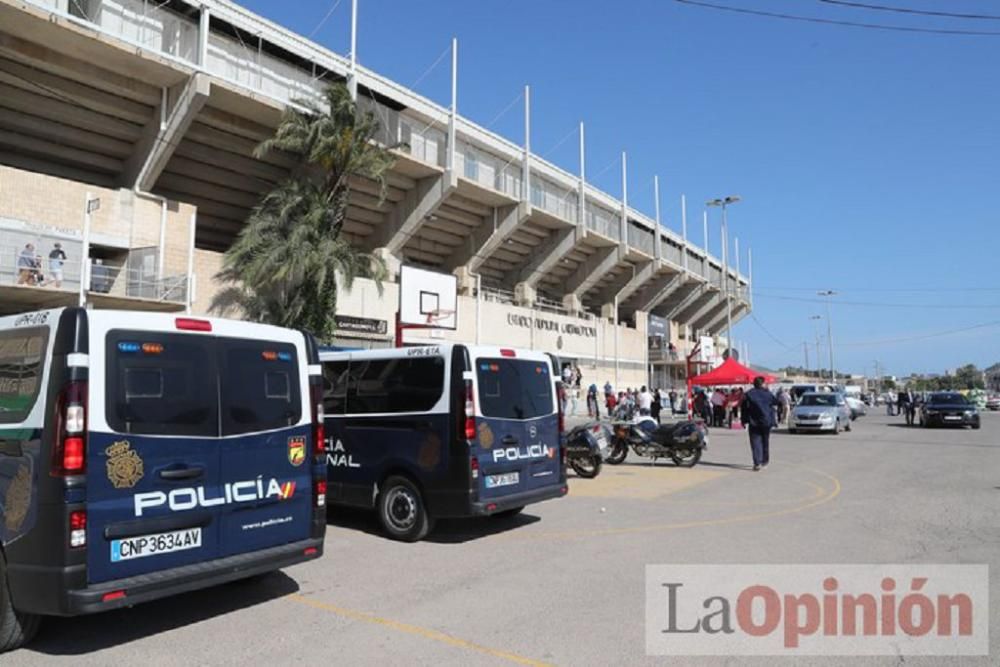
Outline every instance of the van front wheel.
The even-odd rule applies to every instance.
[[[386,479],[379,494],[378,507],[379,519],[385,532],[393,539],[408,542],[414,542],[423,539],[431,530],[433,522],[428,514],[420,492],[416,485],[407,478],[399,476],[393,476]]]
[[[14,608],[9,589],[5,562],[2,555],[0,555],[0,654],[19,648],[31,640],[37,632],[40,622],[40,616],[19,612]]]

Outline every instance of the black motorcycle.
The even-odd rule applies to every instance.
[[[600,473],[603,458],[608,448],[608,434],[604,426],[597,422],[592,422],[575,427],[565,435],[567,462],[580,477],[587,478],[594,478]]]
[[[639,456],[652,458],[654,463],[661,458],[669,458],[679,467],[692,467],[698,463],[708,443],[708,433],[703,421],[681,421],[676,423],[659,425],[652,432],[635,423],[618,423],[614,425],[614,434],[610,453],[604,458],[607,463],[616,465],[625,461],[630,448]]]

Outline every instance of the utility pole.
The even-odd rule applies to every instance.
[[[706,202],[707,206],[722,207],[722,232],[723,281],[724,297],[726,301],[727,320],[726,337],[726,344],[728,349],[732,350],[732,321],[731,317],[732,305],[732,296],[730,292],[730,279],[728,265],[728,245],[727,206],[741,201],[741,196],[731,195],[724,198],[719,198]],[[726,353],[726,357],[731,356]]]
[[[826,301],[828,332],[829,358],[832,385],[836,385],[836,374],[834,364],[834,348],[832,336],[832,324],[830,314],[830,298],[838,293],[832,290],[817,291],[818,296],[826,297]]]
[[[820,369],[821,365],[820,358],[820,337],[818,328],[815,321],[822,319],[822,317],[818,315],[814,315],[809,318],[814,324],[815,347],[816,351],[817,369],[818,379],[822,379],[822,373]]]
[[[808,373],[809,366],[809,362],[808,345],[807,341],[803,341],[803,347],[805,363],[804,370]]]

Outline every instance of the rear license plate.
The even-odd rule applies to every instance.
[[[512,473],[507,473],[491,475],[486,476],[485,481],[486,488],[494,488],[504,486],[519,484],[519,472],[510,472]]]
[[[606,438],[602,437],[598,438],[597,439],[597,443],[599,450],[603,450],[607,449],[608,445]]]
[[[111,541],[111,562],[117,562],[202,547],[202,536],[201,527],[183,530],[115,540]]]

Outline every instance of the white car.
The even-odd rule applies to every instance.
[[[860,416],[863,416],[867,414],[867,407],[861,399],[853,396],[846,396],[845,400],[850,411],[850,418],[852,421],[856,419]]]

